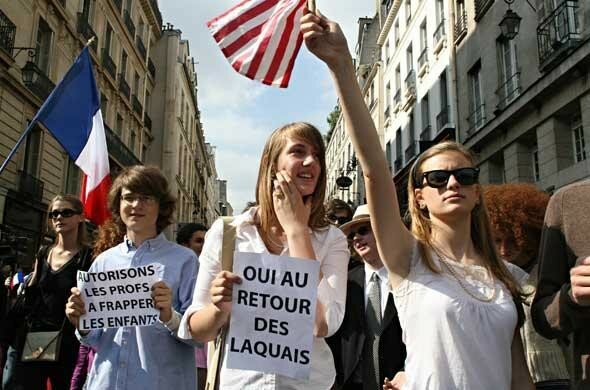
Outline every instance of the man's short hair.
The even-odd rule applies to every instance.
[[[189,223],[184,225],[178,230],[176,240],[178,244],[183,245],[187,245],[195,231],[206,231],[208,230],[206,226],[200,223]]]

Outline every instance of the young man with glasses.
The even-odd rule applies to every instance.
[[[361,205],[357,209],[351,221],[339,227],[347,236],[354,250],[363,261],[364,266],[355,268],[348,272],[347,297],[345,315],[341,326],[335,335],[327,340],[333,352],[337,372],[335,388],[344,390],[369,389],[381,389],[386,377],[390,378],[403,369],[406,352],[402,339],[402,333],[388,279],[388,274],[380,259],[372,229],[367,205]]]
[[[123,170],[113,183],[108,198],[108,204],[114,225],[125,234],[123,242],[101,253],[92,264],[89,272],[100,272],[155,264],[160,270],[160,280],[151,286],[154,307],[161,313],[154,325],[77,331],[81,343],[95,349],[96,353],[87,382],[87,389],[131,389],[154,390],[161,389],[194,390],[196,386],[194,351],[196,343],[179,338],[177,333],[182,315],[191,302],[198,268],[197,256],[190,250],[166,239],[162,231],[171,224],[176,201],[172,196],[166,179],[157,167],[133,166]],[[73,288],[66,309],[66,316],[77,329],[80,316],[86,311],[78,288]]]

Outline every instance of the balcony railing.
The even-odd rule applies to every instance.
[[[123,74],[119,74],[119,90],[127,99],[128,101],[130,98],[130,88],[128,84],[125,79],[125,78]]]
[[[107,144],[107,148],[112,157],[118,161],[122,166],[127,166],[138,165],[142,163],[134,154],[109,127],[105,123],[105,132]]]
[[[494,2],[494,0],[475,0],[475,21],[479,21]]]
[[[576,15],[576,10],[578,7],[578,1],[570,0],[565,0],[557,7],[541,22],[537,28],[537,38],[540,64],[541,70],[545,70],[555,60],[560,58],[560,54],[567,52],[577,46],[580,42],[580,27]]]
[[[498,103],[497,108],[502,110],[517,97],[521,94],[520,76],[520,72],[517,72],[511,76],[496,90],[496,94],[498,97]]]
[[[138,34],[136,37],[136,46],[143,60],[145,61],[147,57],[147,53],[146,48],[142,40]]]
[[[424,47],[419,57],[418,58],[418,68],[420,72],[420,73],[424,73],[422,71],[428,63],[428,47]]]
[[[88,19],[88,15],[80,12],[76,15],[78,16],[77,31],[87,40],[92,39],[90,38],[95,37],[94,41],[92,42],[91,46],[96,54],[98,47],[98,38],[96,34],[90,25]]]
[[[125,10],[124,13],[124,22],[132,38],[136,37],[135,36],[135,26],[133,22],[128,10]]]
[[[153,79],[155,80],[156,74],[156,69],[154,64],[151,58],[149,58],[148,61],[148,70]]]
[[[20,194],[38,201],[42,200],[44,186],[44,182],[24,171],[20,170],[18,172],[18,190]]]
[[[14,46],[16,30],[16,26],[0,9],[0,47],[6,51],[12,56],[12,51]]]
[[[152,121],[149,115],[148,115],[146,111],[144,114],[144,126],[150,130],[151,132],[152,128]]]
[[[40,69],[34,62],[28,61],[22,69],[23,74],[30,74],[30,80],[29,77],[24,79],[25,86],[33,93],[43,101],[45,101],[56,85],[50,80],[43,70]]]
[[[412,140],[409,144],[405,151],[405,159],[406,165],[416,154],[416,141]]]
[[[445,106],[437,116],[436,118],[437,124],[437,131],[439,131],[443,129],[450,121],[450,106]]]
[[[116,80],[116,66],[109,53],[107,49],[103,47],[102,56],[102,64],[105,69],[113,79],[114,80]]]
[[[426,141],[430,140],[430,136],[431,126],[430,124],[427,124],[420,133],[420,140],[422,141]]]
[[[446,34],[445,27],[446,20],[443,18],[440,22],[435,31],[433,35],[433,44],[435,48],[435,53],[439,51],[442,46],[441,42],[443,42]]]
[[[116,8],[119,12],[119,14],[122,10],[122,0],[113,0],[113,2]]]
[[[132,106],[134,111],[140,116],[142,115],[142,111],[143,109],[141,104],[139,100],[135,94],[133,95],[132,96]]]
[[[474,133],[478,130],[484,125],[486,120],[485,113],[485,104],[482,103],[477,107],[474,110],[468,117],[468,126],[467,134],[470,135]]]
[[[455,42],[459,41],[466,35],[467,31],[467,14],[465,10],[463,10],[457,17],[457,19],[454,28],[455,26]]]

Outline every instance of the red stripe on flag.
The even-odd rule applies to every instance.
[[[252,59],[250,66],[246,72],[246,76],[254,79],[257,73],[273,33],[274,33],[276,26],[280,20],[284,13],[285,9],[287,9],[289,5],[289,2],[285,2],[275,13],[267,23],[269,25],[266,29],[266,34],[261,42],[258,46],[257,50]],[[262,81],[264,84],[264,77]]]
[[[272,8],[276,4],[276,0],[266,0],[261,3],[250,9],[244,13],[240,14],[237,18],[231,20],[213,35],[214,39],[218,42],[225,37],[241,27],[244,24],[267,11]]]
[[[295,54],[290,57],[289,64],[283,76],[283,80],[279,86],[281,88],[287,88],[297,55],[299,51],[303,41],[303,37],[302,34],[299,34],[297,40],[295,49],[293,53]]]
[[[254,38],[259,35],[262,29],[263,24],[259,24],[261,25],[256,26],[247,32],[231,44],[221,50],[227,58],[232,57],[237,51],[243,47]]]
[[[207,22],[207,27],[210,28],[218,21],[226,17],[235,10],[241,7],[245,4],[254,2],[254,4],[257,0],[254,1],[250,0],[244,0],[228,10]]]
[[[86,192],[86,186],[87,176],[83,174],[82,189],[81,197],[84,204],[84,212],[87,219],[88,219],[97,225],[100,225],[109,218],[110,215],[107,204],[107,198],[111,183],[110,176],[106,175],[94,189],[87,193]]]
[[[272,83],[275,79],[275,77],[284,58],[288,45],[292,40],[291,38],[294,33],[298,36],[301,35],[300,31],[294,31],[295,19],[300,9],[307,0],[301,0],[288,17],[286,22],[285,27],[278,46],[273,58],[272,62],[266,74],[263,79]],[[294,57],[293,53],[290,53],[290,58]],[[290,73],[287,68],[287,73]],[[297,54],[297,51],[293,52]]]

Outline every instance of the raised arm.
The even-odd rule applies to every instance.
[[[394,184],[389,172],[388,165],[373,122],[365,103],[357,81],[353,62],[344,36],[339,26],[324,17],[308,13],[302,19],[301,27],[306,45],[311,52],[327,64],[335,83],[348,133],[350,137],[363,171],[370,214],[380,256],[392,277],[391,283],[394,287],[409,273],[410,257],[414,239],[403,223],[400,213]]]

